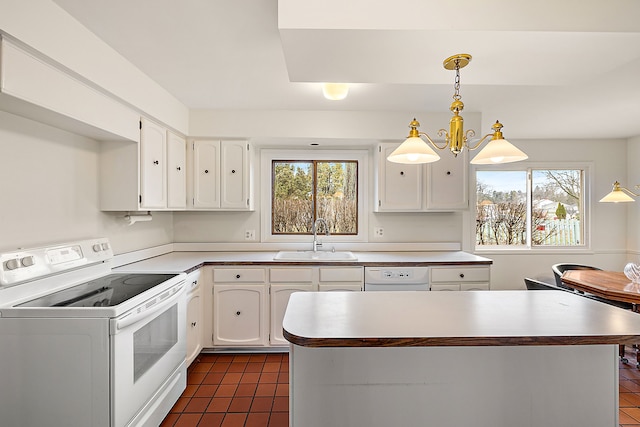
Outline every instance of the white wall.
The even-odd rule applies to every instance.
[[[110,237],[115,253],[122,253],[173,242],[172,213],[154,213],[153,221],[126,226],[122,213],[105,213],[98,210],[98,162],[99,142],[0,111],[0,251],[9,251],[21,247],[32,247],[94,237]]]
[[[183,134],[187,133],[189,111],[187,107],[86,28],[51,0],[0,0],[0,34],[7,34],[54,60],[73,72],[108,92],[139,111],[144,111],[147,116],[152,117]]]
[[[636,197],[636,202],[627,204],[627,249],[629,257],[628,262],[640,262],[640,198]],[[640,137],[636,137],[628,140],[627,163],[627,175],[624,183],[619,180],[621,184],[637,194],[640,194],[640,189],[634,186],[640,184]]]

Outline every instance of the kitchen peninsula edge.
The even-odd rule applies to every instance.
[[[633,313],[563,292],[502,291],[498,292],[477,292],[293,294],[283,321],[284,335],[290,342],[290,427],[318,427],[326,425],[347,425],[351,427],[381,427],[391,425],[412,425],[502,427],[525,425],[533,427],[564,426],[614,427],[618,425],[618,343],[636,343],[640,335],[640,317]]]

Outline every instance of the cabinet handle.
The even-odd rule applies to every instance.
[[[153,164],[157,165],[160,163],[158,162],[160,161],[156,160],[152,162],[154,163]]]
[[[237,274],[236,277],[236,279],[240,279],[241,275],[239,274]]]
[[[193,327],[195,327],[197,323],[198,322],[192,322],[191,325]]]
[[[464,278],[465,277],[464,273],[460,273],[459,276],[460,278]]]
[[[404,171],[401,171],[400,174],[402,176],[404,176]]]
[[[241,315],[241,311],[236,311],[235,315],[236,313],[236,316],[240,316]]]
[[[237,172],[234,170],[232,170],[231,173],[234,174]]]
[[[205,170],[204,173],[209,173],[209,171],[207,170]]]

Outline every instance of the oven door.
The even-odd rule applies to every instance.
[[[115,427],[146,424],[140,422],[140,418],[158,418],[152,414],[135,417],[144,407],[146,411],[153,407],[159,411],[168,410],[152,400],[166,399],[166,394],[176,394],[167,388],[180,388],[180,394],[184,389],[186,372],[177,375],[182,375],[181,381],[175,380],[177,368],[185,369],[186,345],[186,302],[184,290],[184,280],[170,289],[145,302],[138,307],[113,320],[111,325],[112,343],[111,375],[112,379],[112,414]]]

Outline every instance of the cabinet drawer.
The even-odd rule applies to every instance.
[[[431,268],[431,282],[489,282],[489,269],[484,267],[472,267],[450,268],[435,268]]]
[[[229,283],[266,283],[266,270],[261,268],[254,269],[242,268],[216,269],[214,267],[213,274],[213,281],[216,283],[220,283],[224,282]]]
[[[332,268],[328,267],[324,268],[320,267],[320,282],[363,282],[363,267],[342,267]]]
[[[313,280],[313,268],[270,268],[270,283],[311,283]]]

